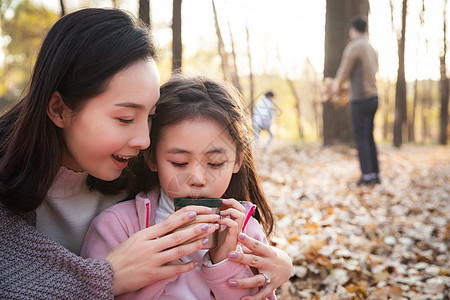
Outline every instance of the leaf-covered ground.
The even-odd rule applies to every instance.
[[[263,180],[263,186],[277,218],[278,229],[271,238],[272,243],[287,252],[293,260],[294,271],[290,280],[277,291],[278,299],[449,299],[450,284],[450,147],[434,146],[416,146],[404,145],[399,150],[389,145],[378,146],[382,184],[374,186],[357,187],[355,183],[359,177],[359,167],[355,149],[342,146],[324,148],[318,145],[302,145],[275,145],[266,153],[258,152],[258,163],[259,173]]]

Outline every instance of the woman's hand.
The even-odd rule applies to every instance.
[[[238,240],[237,239],[238,235],[241,231],[244,222],[245,216],[246,211],[244,206],[240,203],[234,199],[223,199],[222,204],[225,209],[221,210],[220,213],[221,219],[216,222],[222,226],[226,226],[226,230],[220,230],[219,232],[218,243],[216,247],[210,249],[209,253],[213,264],[219,263],[221,261],[227,258],[228,252],[236,249]]]
[[[110,252],[106,258],[110,263],[114,273],[113,277],[114,295],[116,296],[125,293],[134,291],[163,279],[166,279],[176,275],[190,271],[196,267],[196,263],[193,262],[176,264],[168,264],[194,252],[203,248],[209,242],[203,238],[214,232],[217,228],[212,224],[200,223],[175,232],[171,232],[179,227],[196,219],[198,214],[210,214],[211,208],[200,206],[189,206],[191,207],[181,209],[170,216],[164,221],[143,230],[137,232]],[[183,243],[190,240],[194,240],[193,242],[181,245]]]
[[[271,295],[275,289],[288,280],[289,280],[292,270],[292,261],[286,253],[280,249],[262,243],[242,233],[239,236],[239,242],[244,246],[244,253],[240,253],[233,251],[229,253],[228,258],[233,261],[259,269],[259,274],[249,278],[233,279],[228,280],[229,285],[235,288],[250,288],[261,287],[258,293],[252,296],[247,296],[241,299],[250,300],[265,299]],[[270,282],[266,284],[266,279],[263,273],[270,279]]]

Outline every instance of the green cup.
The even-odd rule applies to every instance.
[[[175,197],[174,202],[175,211],[176,211],[186,206],[193,205],[210,207],[212,210],[211,214],[219,214],[220,208],[222,204],[222,200],[219,198],[197,198],[179,197]],[[209,236],[208,235],[209,242],[205,249],[209,248],[213,248],[217,246],[218,234],[219,230],[217,230]]]

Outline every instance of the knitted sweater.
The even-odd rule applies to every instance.
[[[0,206],[0,299],[113,299],[113,289],[112,280],[113,272],[110,264],[105,259],[84,259],[74,254],[35,229],[36,219],[35,213],[16,213],[10,210],[2,204]]]

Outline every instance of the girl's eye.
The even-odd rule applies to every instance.
[[[128,119],[118,118],[118,120],[122,123],[128,124],[133,122],[135,120],[133,119]]]
[[[218,168],[222,168],[225,164],[225,162],[221,162],[223,163],[208,163],[208,164],[210,167],[218,169]]]
[[[183,167],[187,165],[187,163],[181,163],[171,162],[172,165],[176,167]]]

